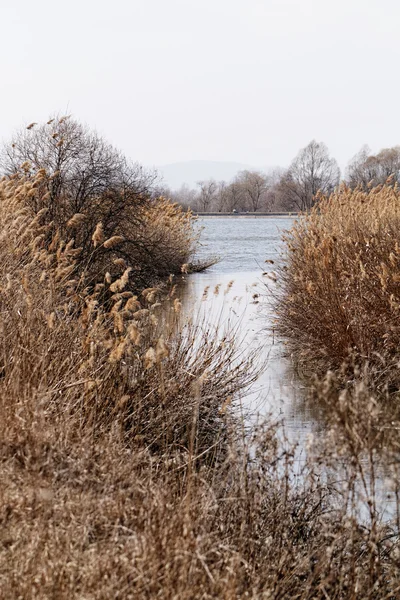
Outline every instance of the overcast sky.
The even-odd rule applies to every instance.
[[[400,143],[400,40],[400,2],[396,0],[73,0],[61,3],[54,0],[7,0],[1,6],[1,92],[0,135],[4,140],[23,123],[43,120],[55,112],[70,113],[96,129],[132,158],[146,165],[156,165],[196,159],[234,161],[262,167],[269,165],[287,165],[300,148],[314,138],[325,142],[342,167],[366,142],[374,150]]]

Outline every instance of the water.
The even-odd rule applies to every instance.
[[[285,217],[265,218],[216,217],[199,219],[198,224],[202,229],[198,254],[200,259],[212,256],[219,256],[221,260],[208,270],[207,274],[216,273],[223,274],[264,272],[265,270],[265,259],[277,260],[282,246],[281,237],[283,231],[288,229],[292,226],[294,219]]]
[[[197,258],[201,260],[211,256],[219,256],[221,260],[204,272],[188,276],[183,298],[184,311],[199,313],[207,318],[208,322],[221,328],[238,327],[241,348],[246,352],[254,348],[262,348],[261,360],[265,365],[262,373],[243,401],[243,407],[249,422],[254,421],[267,415],[273,420],[285,421],[285,434],[290,441],[300,442],[300,447],[304,446],[308,436],[317,426],[306,404],[302,402],[303,386],[294,375],[291,363],[283,354],[284,348],[273,333],[272,295],[274,283],[271,277],[283,251],[282,233],[293,225],[294,218],[279,217],[257,218],[216,218],[200,218],[198,224],[202,230]],[[208,288],[207,298],[204,298],[204,290]]]

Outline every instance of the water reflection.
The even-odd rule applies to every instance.
[[[267,289],[265,285],[265,277],[261,271],[231,273],[207,272],[188,276],[180,294],[184,314],[194,315],[195,319],[204,320],[213,327],[218,326],[220,330],[237,330],[241,352],[250,354],[252,350],[259,349],[261,362],[265,365],[259,378],[249,391],[243,401],[243,408],[249,420],[255,422],[261,417],[268,415],[274,420],[284,420],[286,433],[289,440],[294,442],[305,441],[309,432],[313,431],[315,422],[306,403],[302,402],[303,387],[294,374],[290,361],[283,356],[283,346],[269,328],[272,323]]]
[[[284,247],[281,240],[283,232],[291,228],[295,219],[286,217],[252,219],[252,218],[218,218],[198,219],[198,227],[201,231],[200,243],[197,256],[200,260],[213,256],[219,256],[221,260],[212,267],[207,273],[233,273],[244,272],[251,273],[257,270],[261,271],[265,270],[265,259],[279,260],[280,253]]]
[[[258,380],[249,391],[243,402],[247,420],[254,423],[259,419],[268,415],[273,420],[284,421],[286,438],[291,442],[297,442],[302,449],[309,433],[315,430],[315,421],[311,416],[309,407],[302,401],[304,387],[295,376],[290,361],[283,356],[283,346],[271,331],[273,323],[272,304],[266,285],[266,273],[274,271],[284,249],[282,234],[293,226],[294,218],[286,217],[251,219],[228,218],[199,219],[199,226],[202,230],[197,259],[202,260],[210,256],[219,256],[221,260],[205,272],[187,277],[185,286],[182,290],[184,311],[206,318],[207,322],[214,325],[218,322],[221,327],[238,327],[240,343],[244,353],[256,348],[260,349],[260,359],[265,365]]]

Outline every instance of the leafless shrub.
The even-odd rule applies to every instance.
[[[7,175],[20,174],[26,181],[26,198],[35,214],[45,209],[45,222],[52,225],[48,229],[47,242],[57,234],[62,239],[74,238],[73,246],[82,250],[78,267],[91,273],[95,282],[97,272],[101,272],[105,263],[112,264],[111,258],[125,260],[132,268],[132,285],[145,287],[159,281],[170,273],[179,273],[182,265],[189,262],[195,241],[191,225],[190,213],[184,215],[182,211],[161,199],[151,196],[156,174],[145,172],[138,164],[130,164],[124,156],[96,134],[69,117],[56,117],[47,124],[33,127],[17,134],[9,145],[4,146],[1,158],[2,169]],[[97,226],[101,226],[103,239],[93,252],[92,236]],[[118,245],[107,241],[117,236],[123,237]]]

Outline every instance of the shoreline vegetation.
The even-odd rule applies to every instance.
[[[297,221],[285,237],[286,257],[278,275],[279,289],[276,305],[278,317],[277,324],[278,331],[286,340],[288,351],[302,373],[315,373],[321,377],[330,369],[346,381],[366,376],[375,390],[396,398],[400,389],[399,364],[400,320],[400,191],[390,178],[387,183],[365,191],[359,188],[352,190],[344,185],[328,197],[321,196],[310,213]]]
[[[188,272],[195,243],[191,216],[166,200],[152,197],[148,177],[100,139],[70,119],[58,118],[39,128],[32,127],[8,146],[2,164],[6,174],[0,184],[0,313],[1,317],[0,418],[0,589],[3,598],[190,599],[196,598],[395,599],[400,592],[400,514],[398,414],[380,403],[362,379],[339,390],[334,373],[322,376],[315,386],[316,403],[321,407],[327,434],[310,442],[307,456],[299,471],[295,447],[277,435],[280,425],[269,418],[249,432],[240,416],[240,400],[257,376],[257,356],[244,357],[233,331],[217,331],[209,324],[182,320],[173,274]],[[345,246],[379,282],[381,306],[394,311],[390,276],[382,266],[384,252],[393,250],[385,228],[373,224],[380,214],[377,201],[384,203],[389,227],[399,192],[385,189],[366,196],[355,195],[354,222],[364,214],[360,204],[368,206],[369,246],[382,252],[369,268],[360,244],[362,229],[357,229],[357,246]],[[318,227],[318,217],[328,228],[336,196],[320,202],[328,212],[314,212],[288,236],[299,248]],[[378,472],[384,464],[392,518],[384,519],[379,505]],[[329,267],[337,263],[332,244],[325,243]]]

